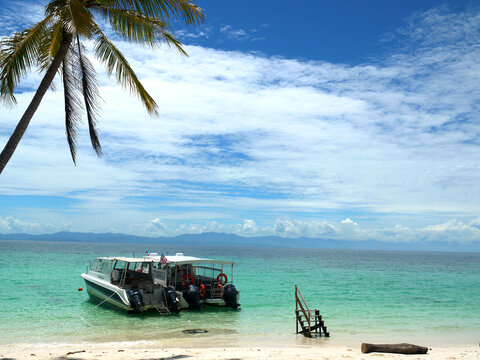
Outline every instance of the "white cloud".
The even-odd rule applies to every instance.
[[[234,222],[238,233],[270,233],[285,236],[345,236],[360,237],[364,228],[352,225],[345,216],[351,210],[384,218],[404,214],[404,226],[411,226],[421,215],[423,223],[418,229],[437,222],[436,218],[456,218],[473,229],[465,219],[476,217],[480,211],[480,194],[476,189],[480,180],[479,123],[477,119],[480,96],[480,50],[471,43],[479,39],[478,12],[455,14],[437,10],[412,19],[411,31],[418,32],[414,40],[427,44],[412,51],[405,49],[375,63],[353,66],[275,58],[189,46],[188,59],[168,50],[155,52],[118,41],[119,46],[159,105],[160,118],[150,118],[137,100],[127,94],[98,67],[102,96],[105,100],[100,119],[100,135],[105,155],[101,160],[95,158],[84,127],[80,135],[77,167],[72,165],[65,138],[61,88],[45,97],[16,153],[2,175],[1,195],[25,195],[62,196],[77,201],[67,209],[78,224],[100,232],[104,228],[137,232],[158,215],[158,224],[151,222],[149,231],[208,231],[227,228],[227,218]],[[13,109],[0,108],[0,144],[4,144],[31,98],[31,91],[18,94],[19,105]],[[409,227],[387,227],[380,235],[393,241],[415,237]],[[332,210],[344,211],[343,222],[300,220],[305,214],[308,218]],[[68,216],[52,211],[40,218],[46,223],[65,222]],[[8,218],[31,210],[0,207],[0,215]],[[34,88],[39,76],[34,75],[22,83]],[[429,38],[429,30],[443,35],[437,43]],[[466,42],[448,33],[465,33]],[[434,238],[435,229],[425,229]]]
[[[156,229],[160,231],[165,231],[167,227],[164,223],[160,221],[161,220],[157,218],[153,220],[152,219],[151,223],[155,228]]]
[[[347,224],[354,225],[354,226],[358,225],[357,223],[353,221],[349,218],[345,218],[347,219],[341,221],[342,224]]]
[[[17,219],[13,217],[0,217],[0,233],[4,234],[17,233],[27,233],[31,234],[50,233],[54,231],[58,231],[65,230],[66,224],[59,224],[56,226],[46,223],[41,223],[25,221]]]
[[[258,35],[259,30],[255,29],[247,29],[249,30],[241,29],[236,29],[229,25],[225,25],[220,28],[220,33],[224,34],[228,40],[245,41],[254,41],[265,40],[264,37]],[[262,30],[266,26],[261,26]]]
[[[257,226],[254,220],[249,219],[245,219],[242,228],[242,234],[256,234],[258,230]]]
[[[197,30],[190,30],[183,29],[175,31],[175,36],[179,38],[179,39],[183,41],[185,40],[203,38],[208,38],[209,36],[210,28],[205,28],[205,31]]]

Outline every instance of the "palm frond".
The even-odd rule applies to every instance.
[[[105,20],[109,22],[112,27],[120,36],[129,41],[139,43],[143,45],[148,45],[153,48],[156,44],[156,36],[155,31],[156,27],[166,27],[165,23],[155,19],[147,17],[135,11],[131,10],[118,9],[103,7],[98,7],[98,10]]]
[[[198,24],[204,21],[204,16],[201,8],[196,5],[193,0],[98,0],[98,3],[103,4],[108,7],[116,9],[132,10],[143,14],[148,17],[157,18],[167,22],[170,18],[172,16],[177,19],[182,19],[187,25],[192,24]]]
[[[33,66],[37,65],[40,51],[39,48],[41,44],[52,18],[51,15],[47,17],[32,27],[23,31],[14,33],[13,35],[0,41],[0,99],[9,104],[13,104],[17,102],[13,93],[21,78],[25,76],[28,70]]]
[[[169,25],[165,22],[155,18],[148,17],[135,11],[130,10],[106,8],[107,7],[98,7],[97,9],[101,14],[110,24],[115,31],[127,41],[134,42],[154,48],[163,43],[174,46],[182,55],[187,55],[181,44],[170,31]]]
[[[52,16],[62,21],[62,26],[67,32],[73,33],[75,29],[74,29],[72,20],[72,16],[70,12],[69,0],[50,0],[48,4],[46,5],[45,10],[45,14],[48,16]]]
[[[187,52],[184,50],[182,45],[180,42],[174,35],[167,31],[163,31],[160,29],[158,30],[161,34],[161,36],[164,42],[169,46],[173,45],[182,55],[188,56]]]
[[[88,10],[83,2],[78,0],[70,0],[69,4],[72,21],[74,25],[76,33],[86,37],[86,38],[91,39],[94,33],[96,28],[96,24],[92,13]]]
[[[98,28],[95,44],[95,54],[98,59],[106,65],[109,74],[115,73],[118,82],[125,88],[129,89],[131,93],[137,95],[151,115],[158,115],[158,106],[140,82],[135,73],[123,55]]]
[[[42,39],[39,49],[40,53],[38,59],[39,66],[41,71],[48,69],[59,48],[61,43],[63,30],[61,21],[56,21],[45,33],[45,35]]]
[[[61,18],[61,14],[62,16],[67,9],[68,11],[68,4],[69,0],[50,0],[46,6],[45,9],[45,14],[48,16],[54,16],[58,18]]]
[[[187,24],[198,24],[204,21],[204,17],[203,10],[199,7],[191,0],[165,0],[169,5],[170,8],[177,18],[181,17],[183,21]]]
[[[98,85],[96,81],[96,75],[93,67],[88,58],[84,55],[85,51],[79,40],[77,35],[77,46],[79,66],[79,77],[81,81],[81,90],[84,99],[88,122],[90,138],[92,146],[96,153],[100,158],[102,155],[101,145],[98,137],[96,116],[98,116],[99,101],[100,97],[98,90]]]
[[[151,20],[156,20],[144,16],[136,11],[103,7],[99,7],[96,9],[101,14],[105,21],[109,22],[113,29],[121,36],[126,40],[144,45],[147,45],[153,48],[156,44],[155,37],[155,25]]]
[[[88,4],[81,0],[51,0],[46,7],[45,14],[53,16],[62,20],[63,26],[66,30],[73,34],[79,34],[89,39],[91,39],[95,31],[96,24],[94,18],[87,5]]]
[[[78,80],[75,75],[74,69],[78,68],[78,56],[73,46],[72,46],[63,62],[63,67],[62,67],[64,91],[65,109],[65,120],[67,140],[70,150],[73,162],[76,164],[76,146],[78,130],[78,126],[81,121],[82,104],[79,100],[78,87]]]

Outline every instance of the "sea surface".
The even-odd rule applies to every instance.
[[[257,345],[272,343],[308,345],[313,344],[352,345],[362,342],[409,342],[432,346],[477,345],[480,340],[480,253],[400,252],[342,250],[179,246],[99,243],[0,241],[0,344],[17,343],[30,343],[135,342],[160,346],[202,346]],[[241,311],[209,308],[201,312],[183,311],[177,315],[163,315],[153,312],[143,315],[130,315],[90,302],[87,292],[77,290],[85,287],[80,274],[85,271],[86,264],[96,256],[141,255],[147,250],[162,253],[182,252],[187,255],[234,261],[234,283],[240,292]],[[295,283],[299,286],[310,308],[320,309],[331,336],[327,339],[308,339],[295,334]],[[209,331],[201,334],[185,334],[183,330],[200,329]]]

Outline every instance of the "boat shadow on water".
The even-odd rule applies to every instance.
[[[139,313],[119,312],[115,306],[97,306],[101,303],[88,298],[84,303],[89,315],[84,318],[85,325],[95,330],[95,334],[102,333],[100,340],[96,335],[92,335],[92,341],[104,341],[107,337],[114,341],[150,341],[156,341],[160,339],[167,341],[178,341],[182,339],[195,339],[208,341],[220,337],[234,338],[238,333],[237,327],[242,313],[226,307],[222,308],[207,306],[202,310],[186,310],[179,313],[161,314],[152,309]]]

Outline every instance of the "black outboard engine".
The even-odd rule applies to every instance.
[[[192,308],[198,310],[202,310],[202,304],[200,298],[200,292],[198,288],[194,285],[189,285],[187,289],[183,291],[183,296],[185,300],[189,303],[191,309]]]
[[[138,311],[143,312],[143,308],[145,305],[143,301],[143,297],[141,293],[138,289],[128,289],[127,294],[128,298],[133,308],[133,309]]]
[[[180,302],[178,298],[177,297],[175,289],[172,287],[168,287],[164,289],[166,298],[167,304],[166,304],[169,311],[175,313],[179,313],[180,309]]]
[[[223,297],[224,301],[225,301],[227,306],[232,308],[236,310],[241,305],[237,303],[237,296],[238,292],[233,284],[226,284],[224,288]]]

